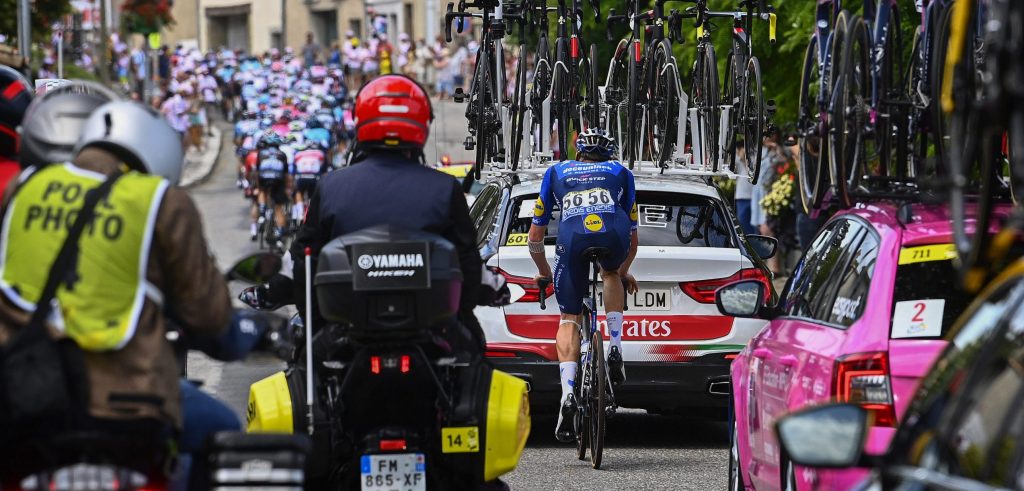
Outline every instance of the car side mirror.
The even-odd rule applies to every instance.
[[[728,316],[746,318],[756,317],[761,309],[765,296],[765,285],[759,280],[743,280],[726,285],[718,289],[715,294],[716,304],[721,314]]]
[[[859,466],[867,433],[868,421],[868,413],[863,407],[851,404],[828,404],[813,407],[796,412],[782,418],[777,422],[775,430],[779,440],[786,454],[794,464],[815,468],[842,468]]]
[[[778,241],[776,238],[760,235],[746,235],[745,237],[747,241],[761,259],[765,259],[766,260],[775,256],[778,248]]]
[[[225,275],[228,280],[235,280],[244,281],[253,284],[259,284],[266,283],[272,277],[280,272],[283,262],[281,257],[275,254],[263,252],[255,254],[242,259],[233,266]]]

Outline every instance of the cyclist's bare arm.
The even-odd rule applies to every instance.
[[[551,279],[552,275],[549,263],[547,261],[544,249],[540,248],[539,252],[530,251],[530,254],[538,269],[538,278],[544,278]],[[528,242],[533,243],[542,243],[546,234],[547,227],[531,224],[528,234]]]
[[[619,274],[623,281],[627,293],[631,294],[636,292],[639,289],[637,283],[634,277],[629,273],[629,269],[636,256],[638,248],[638,232],[635,228],[631,233],[630,245],[628,255],[619,269]]]

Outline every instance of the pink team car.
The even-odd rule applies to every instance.
[[[874,416],[865,451],[878,455],[886,450],[919,382],[947,343],[941,337],[968,305],[970,297],[958,289],[952,261],[955,256],[949,217],[944,207],[932,205],[862,204],[834,216],[821,230],[796,266],[776,306],[761,305],[763,286],[746,280],[719,288],[716,301],[723,314],[741,317],[757,317],[771,320],[740,353],[731,366],[733,424],[730,457],[730,489],[849,489],[867,476],[865,469],[815,470],[798,467],[787,460],[775,436],[774,424],[781,416],[806,406],[835,401],[861,404]]]

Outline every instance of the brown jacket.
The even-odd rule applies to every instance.
[[[216,336],[225,331],[230,319],[231,303],[227,286],[207,248],[198,211],[188,194],[181,189],[171,187],[166,192],[158,211],[147,270],[147,279],[164,294],[164,306],[157,305],[147,296],[135,335],[127,345],[118,351],[86,353],[85,357],[91,393],[90,412],[95,417],[121,419],[156,417],[181,426],[181,414],[179,388],[179,369],[171,345],[164,334],[168,324],[164,311],[186,332],[198,336]],[[0,294],[0,345],[6,344],[15,330],[27,324],[29,315]],[[96,149],[85,149],[73,163],[81,168],[107,174],[117,168],[118,162],[112,154]],[[16,184],[15,180],[5,194],[0,216],[4,213]],[[51,329],[52,336],[60,335]],[[50,265],[39,265],[48,270]]]

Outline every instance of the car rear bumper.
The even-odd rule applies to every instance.
[[[649,409],[653,411],[672,412],[689,409],[704,408],[714,413],[721,411],[724,418],[730,394],[729,364],[719,353],[687,362],[625,362],[627,381],[615,389],[617,405],[621,407]],[[524,379],[529,383],[531,406],[535,412],[547,412],[556,408],[561,393],[557,362],[544,360],[531,360],[503,358],[489,358],[496,368]]]

